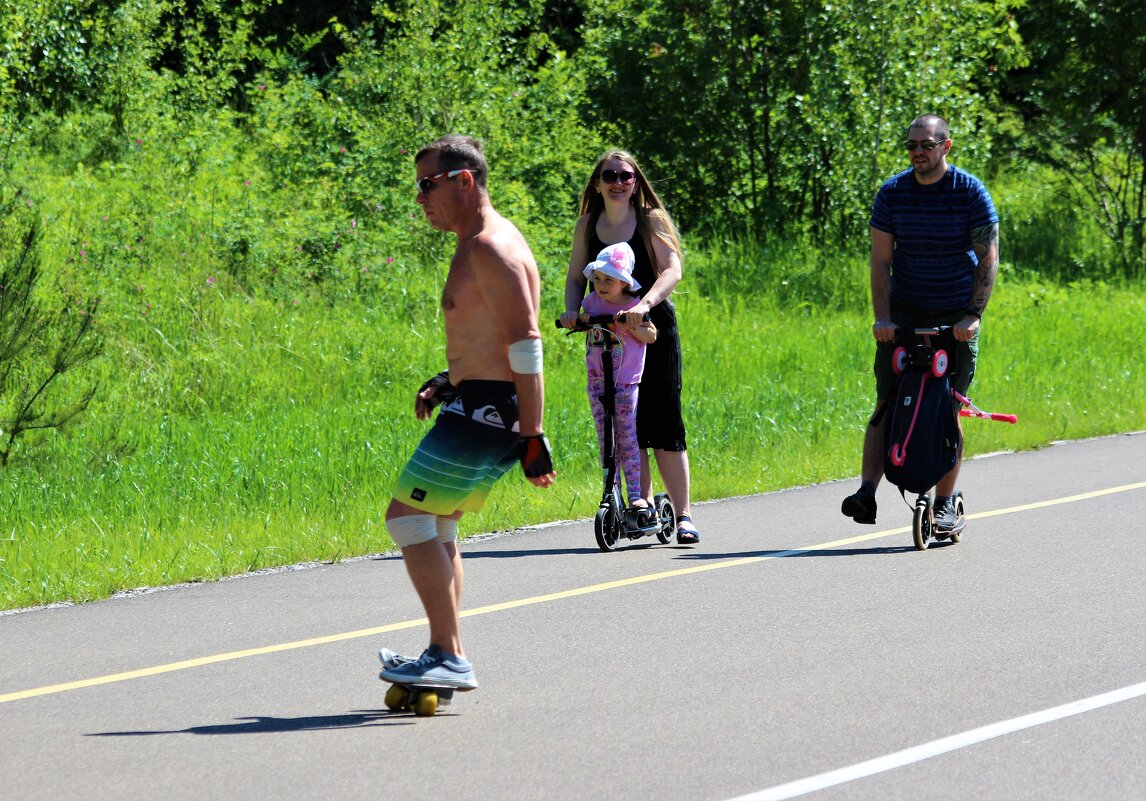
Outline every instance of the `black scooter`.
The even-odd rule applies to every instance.
[[[675,535],[675,510],[667,494],[661,492],[655,496],[651,515],[628,508],[618,479],[619,473],[616,461],[614,428],[615,410],[615,393],[612,352],[617,336],[608,328],[617,321],[610,315],[596,315],[579,319],[577,326],[568,332],[588,332],[591,337],[596,332],[601,346],[605,388],[602,400],[605,416],[602,455],[604,478],[603,496],[594,520],[596,540],[601,551],[615,551],[622,538],[634,540],[653,535],[663,544],[668,544]],[[559,318],[556,322],[557,328],[564,328]]]

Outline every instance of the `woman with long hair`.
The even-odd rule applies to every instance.
[[[699,533],[691,520],[689,463],[681,407],[681,348],[674,307],[670,298],[682,275],[682,251],[676,226],[634,157],[624,150],[611,150],[600,156],[581,194],[580,215],[575,227],[564,295],[565,311],[560,320],[567,328],[573,328],[586,291],[585,264],[606,246],[626,242],[635,254],[634,278],[642,287],[642,300],[628,312],[632,314],[648,314],[658,333],[656,342],[647,346],[646,361],[638,398],[637,428],[642,460],[642,495],[652,505],[651,479],[647,451],[652,448],[660,475],[677,514],[677,543],[699,543]]]

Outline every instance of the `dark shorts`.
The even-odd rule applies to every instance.
[[[640,448],[681,452],[686,450],[686,434],[682,416],[681,395],[682,390],[681,347],[674,307],[669,300],[654,306],[649,317],[657,329],[657,340],[647,346],[645,364],[638,397],[637,420],[638,440]]]
[[[474,380],[460,383],[456,397],[441,408],[432,428],[424,437],[399,477],[394,493],[394,500],[431,514],[446,516],[458,511],[475,512],[480,510],[494,484],[519,460],[517,399],[513,382]]]
[[[891,319],[900,328],[917,328],[953,325],[963,319],[965,312],[961,310],[939,312],[920,309],[893,299],[891,305]],[[954,370],[949,375],[952,388],[966,396],[975,374],[978,350],[978,331],[969,342],[957,342],[954,357]],[[895,392],[899,380],[892,368],[892,357],[898,343],[881,343],[877,344],[874,364],[878,400],[886,399]]]

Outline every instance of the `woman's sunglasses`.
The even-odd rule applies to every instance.
[[[633,183],[636,177],[634,172],[627,170],[618,171],[610,169],[602,170],[601,179],[604,183],[609,184],[620,183],[624,185],[628,185]]]

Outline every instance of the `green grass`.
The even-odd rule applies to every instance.
[[[425,281],[404,309],[351,302],[335,308],[321,302],[277,303],[201,286],[181,313],[157,314],[130,337],[116,340],[101,367],[107,387],[73,432],[35,440],[0,477],[0,607],[98,599],[127,588],[208,579],[275,565],[334,560],[392,549],[382,521],[395,476],[427,427],[412,415],[412,391],[441,365],[442,343],[433,281]],[[685,283],[678,298],[685,358],[685,405],[695,501],[760,492],[857,475],[861,437],[871,407],[871,345],[867,313],[814,303],[783,311],[760,293],[735,302],[702,296]],[[1038,447],[1054,441],[1146,428],[1146,359],[1140,344],[1146,337],[1146,289],[1098,284],[1050,285],[1004,277],[983,327],[980,369],[971,396],[984,409],[1018,414],[1019,425],[967,420],[967,453]],[[584,393],[583,341],[546,327],[547,430],[553,443],[560,478],[548,492],[531,488],[517,472],[501,481],[483,512],[463,520],[463,534],[590,516],[600,493],[593,427]],[[544,322],[557,315],[557,286],[548,286]]]

